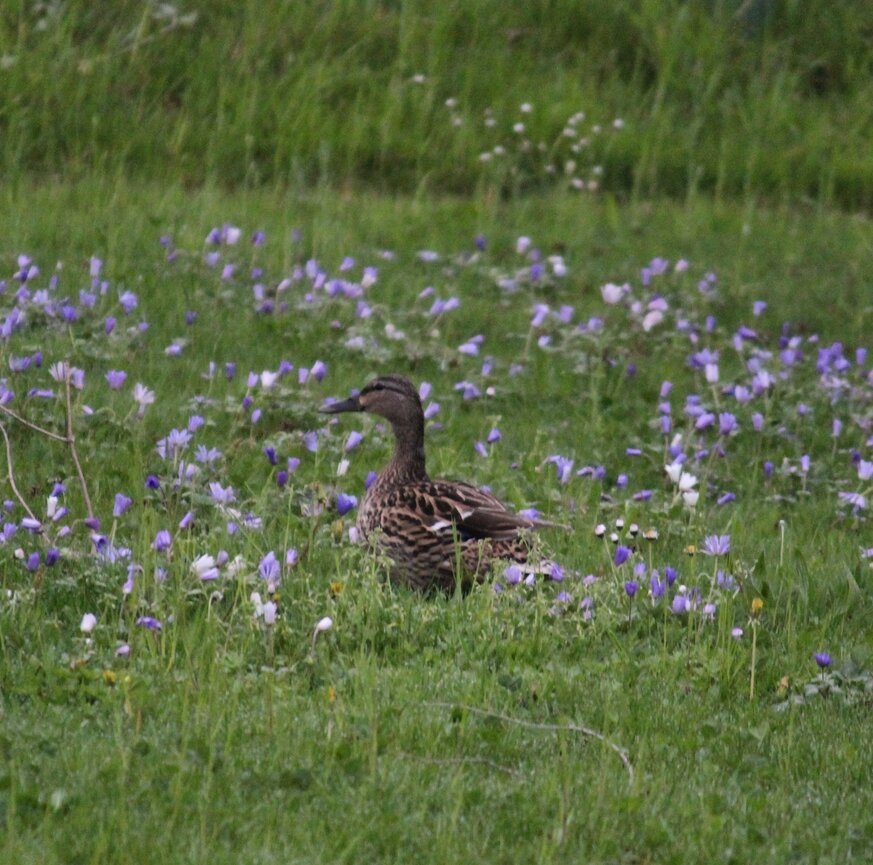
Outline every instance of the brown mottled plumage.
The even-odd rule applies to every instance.
[[[539,526],[550,525],[513,514],[494,496],[467,483],[429,479],[425,466],[424,439],[424,416],[418,392],[409,380],[399,375],[384,375],[369,383],[354,397],[325,405],[322,413],[365,411],[380,415],[391,423],[395,437],[395,449],[391,461],[366,492],[359,510],[357,524],[363,538],[378,542],[391,561],[391,580],[423,590],[453,591],[459,578],[463,588],[485,578],[495,558],[525,563],[531,550],[525,534]]]

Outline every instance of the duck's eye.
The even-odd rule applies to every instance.
[[[385,390],[385,385],[381,383],[375,383],[366,388],[367,393],[368,392]]]

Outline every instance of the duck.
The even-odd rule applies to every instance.
[[[485,580],[499,562],[528,566],[532,550],[532,531],[556,524],[516,514],[491,493],[463,481],[432,480],[427,473],[424,442],[425,418],[418,390],[409,379],[396,373],[378,376],[348,399],[327,401],[318,411],[330,415],[351,412],[367,412],[388,420],[395,438],[392,459],[368,488],[358,509],[357,528],[361,539],[387,557],[390,581],[424,592],[440,591],[449,594],[460,588],[464,593]]]

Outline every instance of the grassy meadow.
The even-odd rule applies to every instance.
[[[541,3],[504,14],[503,4],[341,3],[292,11],[278,2],[171,7],[125,1],[99,17],[87,3],[14,3],[0,15],[0,423],[3,453],[0,540],[0,861],[5,863],[574,862],[850,863],[873,859],[873,635],[873,532],[873,326],[870,131],[870,20],[859,4],[829,4],[827,24],[815,27],[803,4]],[[389,458],[391,432],[366,415],[327,420],[317,408],[385,371],[407,374],[424,394],[430,474],[486,484],[505,501],[571,527],[540,532],[540,553],[559,567],[529,583],[502,568],[467,597],[425,597],[386,584],[377,562],[349,538],[368,475]]]

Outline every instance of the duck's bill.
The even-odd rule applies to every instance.
[[[356,395],[345,400],[329,403],[323,406],[319,410],[320,413],[332,414],[346,412],[357,412],[362,410],[359,399]]]

